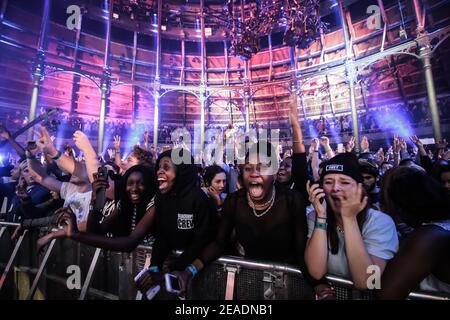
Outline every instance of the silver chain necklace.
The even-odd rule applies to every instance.
[[[276,191],[274,187],[273,187],[272,191],[272,195],[270,200],[263,205],[265,205],[269,204],[269,207],[261,213],[257,213],[255,208],[256,206],[251,199],[248,193],[247,194],[247,198],[249,206],[253,209],[253,212],[255,216],[259,218],[260,217],[264,216],[273,206],[275,198]]]

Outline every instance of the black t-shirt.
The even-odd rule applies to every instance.
[[[307,239],[307,225],[305,204],[298,192],[276,186],[276,197],[272,207],[264,216],[257,217],[247,202],[246,190],[242,189],[228,196],[223,206],[221,219],[215,241],[202,253],[201,260],[205,263],[211,262],[220,256],[230,240],[231,234],[235,228],[236,239],[243,247],[246,258],[285,263],[294,263],[298,265],[304,265],[303,257]],[[262,212],[256,212],[259,216]]]

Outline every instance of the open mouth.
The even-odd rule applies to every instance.
[[[264,190],[262,184],[255,182],[250,182],[248,189],[249,195],[254,199],[259,199],[263,198],[264,194]]]
[[[339,197],[335,196],[330,196],[331,200],[336,207],[339,207],[341,205],[341,201]]]
[[[167,179],[163,177],[159,177],[157,180],[159,185],[159,190],[164,190],[168,188],[168,184]]]
[[[136,192],[131,192],[130,194],[130,198],[132,202],[135,202],[139,200],[140,198],[140,194]]]

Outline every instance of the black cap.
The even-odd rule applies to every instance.
[[[323,180],[326,175],[331,173],[347,175],[354,179],[356,182],[361,183],[363,182],[363,177],[359,168],[358,159],[354,154],[350,153],[341,153],[330,159],[326,161],[323,167],[321,174],[321,180]]]

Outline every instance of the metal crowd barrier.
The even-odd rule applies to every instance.
[[[14,244],[10,238],[17,224],[0,222],[0,299],[64,299],[95,300],[142,299],[142,295],[135,288],[133,278],[143,267],[150,265],[151,255],[151,247],[139,246],[133,253],[117,253],[79,244],[68,239],[53,240],[40,253],[36,252],[36,241],[40,235],[38,230],[26,231]],[[312,299],[312,290],[303,278],[300,270],[293,266],[260,261],[253,261],[237,257],[224,256],[207,267],[191,283],[187,299],[204,300],[239,300]],[[370,293],[358,291],[353,286],[353,282],[329,275],[328,279],[336,289],[337,299],[341,300],[360,299],[372,299]],[[408,299],[449,300],[449,296],[423,292],[412,292]]]

